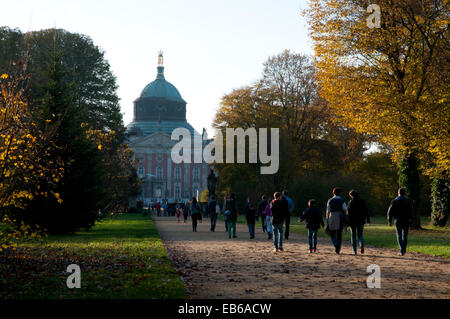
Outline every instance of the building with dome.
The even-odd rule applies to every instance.
[[[172,131],[177,128],[185,128],[189,130],[193,141],[194,135],[199,133],[186,121],[186,102],[182,97],[176,87],[166,80],[164,76],[163,56],[160,52],[158,62],[156,79],[145,87],[140,95],[134,102],[134,119],[127,127],[128,144],[135,154],[137,161],[136,167],[139,177],[143,180],[141,199],[146,205],[154,201],[184,202],[190,200],[194,196],[198,196],[207,186],[207,178],[209,171],[209,166],[206,162],[198,163],[186,163],[176,164],[172,162],[171,155],[172,148],[178,141],[171,141]],[[203,146],[210,141],[203,141]]]

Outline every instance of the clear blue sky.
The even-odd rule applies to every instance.
[[[88,35],[104,52],[118,81],[120,98],[125,125],[133,119],[133,103],[147,83],[155,80],[158,50],[164,50],[165,78],[176,86],[187,103],[187,119],[199,132],[204,126],[209,132],[211,123],[222,96],[234,89],[251,83],[261,76],[263,63],[268,57],[286,49],[305,54],[313,54],[311,42],[308,35],[307,24],[300,11],[308,6],[306,0],[146,0],[16,0],[2,2],[0,25],[18,28],[24,32],[56,27]]]

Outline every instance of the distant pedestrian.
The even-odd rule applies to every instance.
[[[222,211],[224,215],[225,232],[227,233],[228,232],[228,228],[227,217],[228,217],[226,213],[227,213],[226,207],[228,199],[229,199],[229,195],[225,195],[227,196],[224,196],[223,208]]]
[[[247,223],[249,230],[250,239],[254,239],[255,235],[256,212],[251,202],[251,198],[248,198],[247,203],[245,207],[245,215]]]
[[[233,234],[233,238],[237,238],[236,233],[237,212],[237,206],[234,193],[231,193],[229,197],[226,202],[226,208],[225,213],[227,216],[227,225],[228,237],[231,238],[231,233]]]
[[[184,223],[186,223],[189,215],[189,211],[188,207],[186,203],[183,203],[182,208],[183,213]]]
[[[217,215],[218,215],[216,207],[217,206],[216,197],[214,196],[212,196],[210,201],[208,204],[209,218],[210,216],[211,226],[210,231],[214,232],[216,227]]]
[[[198,221],[202,222],[202,217],[201,208],[197,201],[196,197],[193,197],[192,200],[191,204],[189,208],[191,215],[193,232],[197,232],[197,225]]]
[[[264,211],[264,215],[266,219],[266,228],[268,236],[268,240],[272,240],[273,236],[272,217],[272,208],[271,210],[272,205],[270,201],[270,203],[268,202]]]
[[[295,206],[294,208],[294,204],[293,201],[288,195],[288,191],[286,190],[283,191],[283,196],[282,196],[287,202],[287,206],[286,208],[286,203],[284,203],[285,219],[285,231],[284,235],[286,240],[290,239],[289,238],[290,232],[290,223],[291,215],[293,214]]]
[[[267,199],[265,195],[263,195],[261,200],[258,205],[257,210],[258,215],[261,217],[262,229],[263,232],[266,232],[266,221],[265,210],[268,203]]]
[[[161,214],[161,206],[159,202],[157,202],[155,208],[156,208],[157,216],[159,216],[160,218]]]
[[[400,249],[399,255],[403,256],[406,252],[407,244],[407,240],[409,228],[413,218],[413,209],[411,201],[406,197],[406,189],[401,187],[398,191],[398,196],[392,200],[388,210],[387,215],[389,226],[392,226],[392,220],[395,219],[395,224],[398,244]]]
[[[323,228],[324,224],[323,217],[316,204],[316,200],[312,199],[308,201],[308,208],[302,214],[300,218],[300,222],[305,221],[305,225],[308,230],[309,253],[317,252],[317,237],[318,229],[322,226]]]
[[[162,206],[163,208],[164,216],[167,216],[168,205],[167,202],[164,202]]]
[[[351,198],[348,204],[348,218],[349,224],[351,231],[351,241],[354,255],[358,254],[357,253],[357,246],[359,241],[361,252],[361,254],[364,254],[364,243],[363,234],[364,226],[366,223],[370,226],[370,218],[367,207],[365,201],[360,198],[359,194],[356,190],[352,190],[348,193]]]
[[[176,213],[175,214],[177,219],[177,223],[180,223],[181,209],[177,204],[176,211]]]
[[[328,228],[330,232],[331,241],[335,247],[336,254],[340,254],[342,243],[342,233],[344,224],[343,222],[344,216],[347,211],[347,207],[345,201],[340,197],[342,190],[338,187],[333,188],[333,197],[328,200],[327,205],[327,209],[326,216]]]
[[[274,195],[274,199],[271,206],[272,217],[273,237],[274,248],[274,252],[277,252],[278,250],[283,251],[283,226],[286,215],[285,210],[284,204],[282,200],[282,196],[278,191]]]

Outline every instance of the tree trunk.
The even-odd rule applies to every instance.
[[[432,184],[432,191],[431,195],[432,199],[432,210],[431,217],[433,225],[443,227],[446,225],[449,215],[450,189],[450,182],[447,176],[446,172],[445,172],[435,177]]]
[[[405,188],[407,193],[408,198],[411,200],[413,207],[413,219],[411,225],[412,229],[421,229],[420,212],[419,206],[420,202],[420,184],[419,165],[418,161],[417,156],[414,151],[406,153],[400,162],[399,169],[399,186]]]

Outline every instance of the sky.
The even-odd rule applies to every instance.
[[[287,49],[294,52],[312,55],[313,51],[306,20],[300,12],[307,7],[307,0],[137,0],[38,0],[1,0],[0,25],[19,29],[23,32],[40,30],[54,27],[88,35],[98,47],[103,50],[114,74],[117,78],[118,90],[125,125],[133,120],[133,101],[138,98],[143,88],[155,79],[159,50],[164,51],[165,79],[177,87],[187,104],[187,119],[199,133],[205,127],[211,135],[211,124],[222,97],[233,90],[253,83],[261,77],[264,60]]]

